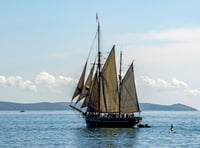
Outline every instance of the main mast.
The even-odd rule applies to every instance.
[[[98,90],[99,96],[98,94],[99,99],[98,97],[99,103],[98,101],[99,105],[98,103],[99,113],[100,111],[100,90],[101,92],[100,88],[101,84],[100,85],[101,79],[101,52],[100,47],[101,49],[100,44],[100,23],[98,18],[98,14],[96,14],[96,19],[98,22],[98,75],[99,75],[98,80],[99,82],[98,83],[99,87],[98,85]]]

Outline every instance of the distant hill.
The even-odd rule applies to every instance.
[[[4,102],[0,102],[0,111],[3,110],[11,110],[9,111],[16,110],[68,110],[70,109],[69,104],[69,103],[60,102],[54,103],[43,102],[39,103],[27,103],[29,104],[19,103]]]
[[[6,111],[23,110],[71,110],[71,108],[69,106],[70,103],[68,102],[62,102],[50,103],[46,102],[36,103],[30,103],[26,104],[22,103],[2,102],[0,102],[0,111]],[[181,104],[167,105],[162,105],[146,103],[140,103],[140,107],[142,111],[148,110],[155,111],[197,111],[197,109],[193,108],[192,107]]]
[[[152,104],[148,103],[140,103],[140,106],[141,110],[145,110],[158,111],[197,111],[197,109],[193,108],[192,107],[181,104],[165,105]]]

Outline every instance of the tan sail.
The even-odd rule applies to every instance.
[[[117,74],[116,70],[115,53],[115,47],[114,45],[110,53],[102,70],[102,76],[101,78],[102,82],[102,86],[100,90],[101,90],[100,94],[100,107],[102,112],[118,112],[119,110],[119,100],[118,89]]]
[[[88,107],[89,100],[89,96],[85,97],[85,98],[81,106],[81,108]]]
[[[76,102],[76,104],[80,101],[85,97],[88,95],[90,89],[91,89],[93,74],[94,72],[95,62],[92,67],[92,69],[91,69],[85,84],[81,92],[81,93]]]
[[[97,73],[96,71],[94,78],[92,79],[91,86],[85,98],[84,99],[83,104],[82,102],[81,108],[88,107],[89,101],[91,97],[92,91],[94,91],[94,87],[93,89],[95,82],[96,78],[97,80],[97,75],[96,77]]]
[[[132,63],[129,68],[127,72],[122,81],[121,88],[121,111],[122,113],[126,113],[139,112],[140,111],[138,102],[136,90],[134,76],[133,67],[133,63]]]
[[[89,95],[89,100],[88,104],[87,108],[88,106],[87,111],[90,112],[99,112],[99,87],[97,86],[99,86],[98,82],[99,84],[98,80],[98,76],[97,71],[95,74],[93,83],[90,96]]]
[[[72,98],[72,102],[74,98],[80,94],[84,86],[84,81],[87,64],[87,60],[84,67],[84,68],[78,83],[73,96]]]

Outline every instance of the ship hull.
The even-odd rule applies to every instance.
[[[87,127],[92,127],[96,128],[100,127],[117,128],[132,128],[142,120],[142,117],[138,117],[126,118],[104,118],[90,117],[86,117],[86,123]]]

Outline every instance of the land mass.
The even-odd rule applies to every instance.
[[[150,103],[140,103],[140,106],[141,110],[157,111],[196,111],[198,110],[194,108],[183,104],[177,103],[179,104],[167,105],[152,104]]]
[[[20,103],[4,102],[0,102],[0,111],[7,111],[24,110],[71,110],[71,108],[69,106],[70,103],[68,102],[61,102],[51,103],[47,102],[35,103]],[[192,107],[181,104],[165,105],[154,104],[148,103],[140,103],[140,107],[142,111],[148,110],[149,111],[196,111],[198,110]]]

